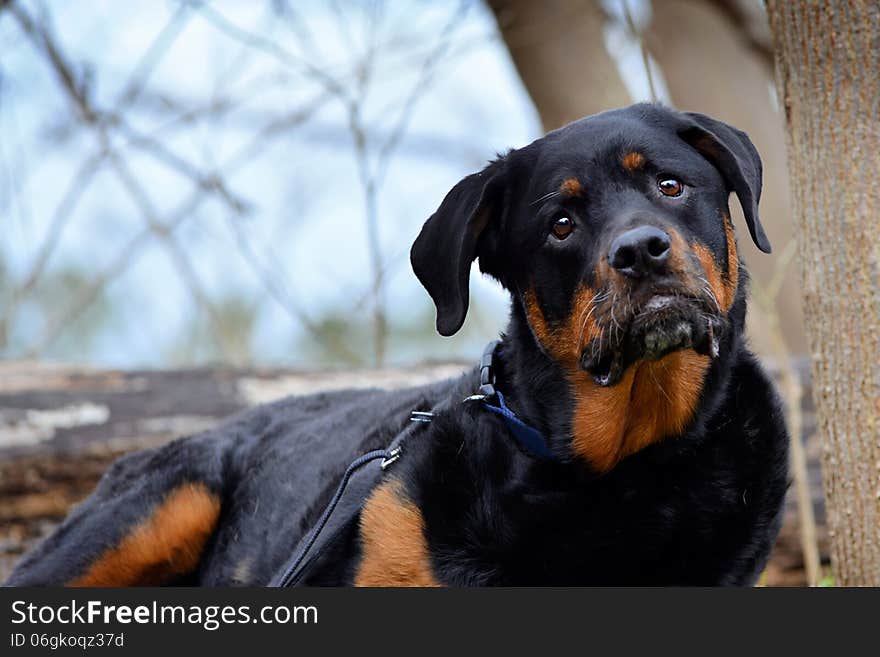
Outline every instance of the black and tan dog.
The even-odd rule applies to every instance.
[[[745,134],[711,118],[650,105],[638,105],[580,120],[505,155],[455,186],[425,225],[412,250],[412,265],[436,304],[438,332],[449,336],[462,326],[468,306],[468,275],[473,259],[512,294],[511,322],[495,354],[496,387],[510,411],[542,441],[543,455],[524,448],[505,419],[481,402],[459,402],[479,388],[476,370],[457,380],[401,392],[350,391],[285,400],[248,411],[214,430],[123,458],[109,470],[94,493],[46,541],[22,560],[8,584],[136,585],[141,584],[261,585],[270,581],[321,513],[347,464],[364,451],[385,446],[405,427],[410,411],[450,403],[410,439],[401,458],[370,494],[362,510],[306,579],[306,584],[434,585],[753,584],[764,566],[776,534],[787,480],[787,438],[777,396],[743,340],[747,285],[727,205],[731,191],[738,196],[754,243],[770,252],[757,212],[761,183],[761,160]]]

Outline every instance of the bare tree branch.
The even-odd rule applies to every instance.
[[[452,36],[472,1],[462,0],[432,39],[414,39],[389,32],[383,3],[365,7],[337,4],[331,8],[343,42],[357,45],[353,59],[329,64],[304,17],[285,0],[276,0],[266,6],[265,26],[244,29],[210,4],[196,0],[180,0],[135,62],[110,105],[101,107],[89,67],[69,58],[51,25],[52,12],[29,13],[22,5],[5,3],[23,35],[47,65],[73,110],[71,128],[83,129],[96,139],[95,149],[84,158],[57,205],[28,270],[16,287],[0,321],[9,327],[24,300],[39,296],[39,282],[46,276],[81,200],[101,170],[110,170],[134,205],[143,225],[87,284],[73,293],[62,306],[50,309],[43,332],[28,349],[35,356],[54,344],[67,327],[98,300],[103,290],[126,272],[145,246],[156,241],[168,256],[176,276],[208,320],[207,325],[221,350],[224,337],[218,307],[211,301],[176,231],[210,197],[225,205],[223,216],[243,261],[266,293],[296,325],[347,362],[362,361],[363,352],[355,353],[338,332],[329,331],[297,304],[269,245],[253,246],[246,225],[235,218],[252,211],[253,202],[230,189],[231,176],[264,154],[282,136],[295,133],[298,138],[336,146],[352,146],[363,196],[363,216],[366,224],[370,279],[366,296],[372,318],[375,362],[382,363],[388,330],[384,298],[387,274],[400,254],[384,254],[381,244],[378,196],[393,156],[398,153],[480,159],[485,155],[430,135],[406,135],[417,104],[424,99],[453,43]],[[230,38],[239,52],[219,75],[209,99],[175,89],[164,89],[150,79],[192,18],[200,18],[216,30],[219,39]],[[160,217],[159,190],[151,189],[134,166],[133,156],[143,154],[192,188],[178,207]],[[202,127],[215,126],[219,135],[231,122],[249,135],[237,149],[213,160],[213,144],[206,144],[202,158],[183,155],[179,140]],[[394,75],[397,71],[416,72],[414,83],[398,101],[376,113],[377,102],[368,93],[378,75]],[[306,82],[318,84],[315,93],[297,108],[277,114],[263,108],[257,96]],[[338,100],[346,112],[347,124],[312,121],[319,111]],[[273,70],[248,76],[250,59],[260,57],[254,66],[266,67],[266,55]],[[274,36],[278,24],[296,39],[292,47]],[[465,52],[483,43],[475,37],[456,51]],[[144,129],[144,115],[153,120],[154,127]],[[358,299],[358,289],[348,296]],[[66,135],[74,134],[65,123]],[[397,31],[411,25],[395,25]]]
[[[349,128],[352,134],[358,171],[363,190],[368,250],[372,275],[372,310],[375,363],[379,365],[383,364],[387,331],[387,319],[383,296],[384,281],[383,274],[384,269],[380,235],[377,202],[377,190],[387,167],[388,159],[402,138],[417,102],[424,94],[431,80],[434,68],[449,45],[449,38],[454,29],[460,22],[469,4],[463,1],[440,32],[435,46],[424,60],[416,82],[405,100],[397,121],[388,138],[379,148],[375,167],[371,165],[367,135],[363,122],[362,109],[367,93],[377,45],[374,39],[370,44],[362,62],[361,74],[355,98],[348,103]],[[369,30],[375,38],[378,28]]]
[[[308,61],[298,57],[277,43],[258,34],[252,33],[237,26],[228,20],[219,12],[209,5],[196,0],[180,0],[199,10],[200,14],[219,30],[228,36],[268,54],[286,66],[290,67],[322,85],[329,91],[341,99],[346,99],[348,95],[346,88],[339,83],[336,79],[325,71]]]
[[[636,24],[631,13],[628,0],[620,0],[628,29],[634,38],[638,40],[642,61],[649,87],[650,96],[652,102],[658,102],[658,97],[654,80],[652,68],[650,64],[650,57],[640,28]]]
[[[134,103],[143,91],[145,84],[155,67],[161,60],[167,50],[180,34],[185,27],[191,15],[189,7],[182,5],[177,10],[141,57],[119,97],[115,105],[117,112]]]

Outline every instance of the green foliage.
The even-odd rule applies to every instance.
[[[833,574],[829,571],[825,576],[820,579],[817,586],[820,587],[832,587],[836,586]]]

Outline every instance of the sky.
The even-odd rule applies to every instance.
[[[428,334],[433,313],[429,298],[410,271],[407,251],[422,225],[456,181],[481,167],[496,154],[541,136],[540,120],[497,34],[492,16],[480,2],[384,2],[377,18],[364,3],[294,3],[297,14],[272,12],[272,3],[226,0],[203,10],[179,2],[87,0],[75,3],[21,3],[30,16],[48,16],[57,42],[83,81],[93,105],[106,110],[119,107],[133,73],[143,69],[144,54],[160,42],[162,54],[146,77],[145,93],[122,108],[131,131],[159,140],[172,155],[204,171],[221,171],[233,194],[247,202],[247,212],[239,216],[214,199],[188,209],[171,247],[154,238],[128,258],[119,255],[144,228],[149,214],[163,223],[187,206],[193,181],[115,132],[109,137],[149,200],[137,204],[113,166],[83,166],[101,145],[94,131],[75,126],[70,103],[47,64],[9,15],[0,17],[0,257],[7,269],[4,302],[9,313],[9,287],[28,275],[67,193],[86,174],[90,180],[66,220],[46,268],[48,272],[78,271],[88,282],[120,267],[99,303],[34,356],[114,367],[157,367],[198,364],[219,356],[191,346],[205,337],[192,329],[200,314],[197,293],[217,304],[238,303],[253,325],[246,356],[254,364],[310,366],[322,360],[303,337],[307,330],[278,299],[314,320],[333,313],[355,323],[369,315],[371,269],[364,189],[349,127],[351,115],[345,104],[327,93],[314,70],[328,72],[360,99],[359,116],[366,137],[367,167],[378,179],[375,202],[389,321],[399,327],[388,346],[389,363],[449,357],[473,359],[507,322],[507,294],[476,271],[471,276],[472,312],[462,336],[450,340]],[[41,341],[75,297],[62,291],[41,305],[27,300],[14,306],[5,357],[21,357]],[[618,26],[606,32],[634,100],[644,99],[648,91],[637,43]],[[243,161],[241,156],[263,125],[316,104],[316,108],[302,124],[262,141],[257,155]],[[233,110],[190,124],[170,119],[185,109],[232,102]],[[357,66],[372,54],[369,78],[358,88]],[[399,130],[401,137],[383,165],[382,146]],[[648,3],[631,3],[638,22],[648,20]],[[102,307],[109,308],[96,330],[86,321]],[[187,263],[192,286],[181,273],[180,258]],[[353,350],[371,349],[363,335]],[[406,340],[408,330],[426,337]]]

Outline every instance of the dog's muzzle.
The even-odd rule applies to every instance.
[[[720,347],[720,338],[724,328],[724,320],[716,312],[707,312],[704,301],[697,298],[660,294],[652,297],[645,304],[630,311],[626,324],[616,319],[606,326],[601,337],[592,341],[583,350],[580,361],[581,368],[590,374],[599,386],[612,386],[619,382],[627,368],[639,361],[658,360],[675,351],[691,349],[700,354],[717,357]]]

